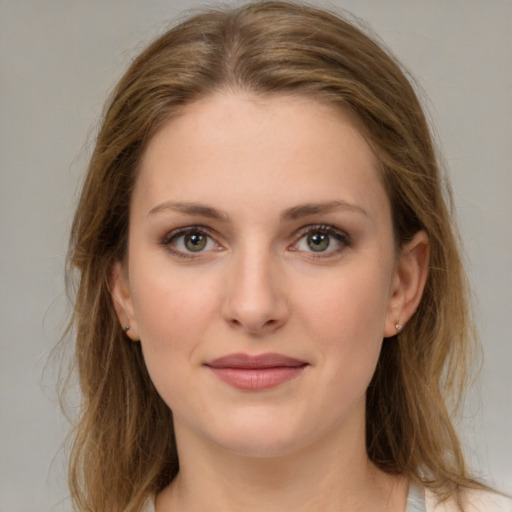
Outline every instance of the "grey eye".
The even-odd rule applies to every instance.
[[[192,232],[184,235],[184,245],[188,251],[195,252],[199,252],[205,249],[208,239],[206,235],[201,233],[196,232]]]
[[[319,257],[326,257],[335,256],[346,248],[351,246],[351,239],[347,233],[335,227],[328,225],[320,225],[316,226],[310,226],[305,228],[296,243],[292,245],[292,250],[297,251],[314,256],[315,254]]]
[[[314,233],[307,235],[307,244],[310,249],[315,252],[322,252],[328,249],[330,244],[330,235],[323,233]]]
[[[188,254],[205,252],[215,250],[218,246],[209,234],[198,228],[186,228],[170,234],[162,243],[175,253],[184,255]]]

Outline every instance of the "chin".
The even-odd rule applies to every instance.
[[[302,450],[315,440],[316,436],[304,429],[303,422],[299,422],[295,425],[282,421],[268,420],[260,417],[247,419],[227,422],[229,429],[210,433],[212,441],[227,451],[238,455],[247,457],[266,458],[283,457]]]

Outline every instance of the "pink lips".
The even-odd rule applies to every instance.
[[[275,387],[299,376],[304,369],[309,364],[304,361],[299,360],[278,354],[271,353],[254,356],[241,353],[235,353],[208,362],[205,366],[209,368],[223,381],[232,386],[242,390],[257,391],[263,390]]]

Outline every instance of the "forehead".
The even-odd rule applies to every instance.
[[[213,95],[188,105],[177,118],[170,120],[150,141],[142,160],[134,198],[148,209],[158,201],[190,199],[208,203],[214,193],[225,198],[237,193],[267,201],[278,198],[290,202],[303,202],[307,199],[320,201],[336,199],[337,191],[345,195],[344,200],[371,202],[384,193],[379,163],[368,143],[352,119],[341,110],[303,97],[289,96],[258,97],[248,94],[225,93]],[[383,207],[381,198],[376,204]]]

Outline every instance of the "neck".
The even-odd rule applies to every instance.
[[[288,510],[309,512],[331,510],[356,512],[368,511],[377,512],[405,510],[407,483],[403,478],[389,475],[376,468],[367,458],[363,431],[356,438],[349,436],[350,442],[344,443],[337,439],[324,439],[301,450],[275,457],[255,457],[228,452],[204,440],[194,439],[194,444],[185,439],[177,445],[194,446],[194,449],[180,450],[180,472],[170,485],[159,494],[157,500],[157,512],[177,511],[184,512],[211,510],[254,512],[264,510],[268,512],[280,512]],[[177,426],[177,439],[188,436]]]

